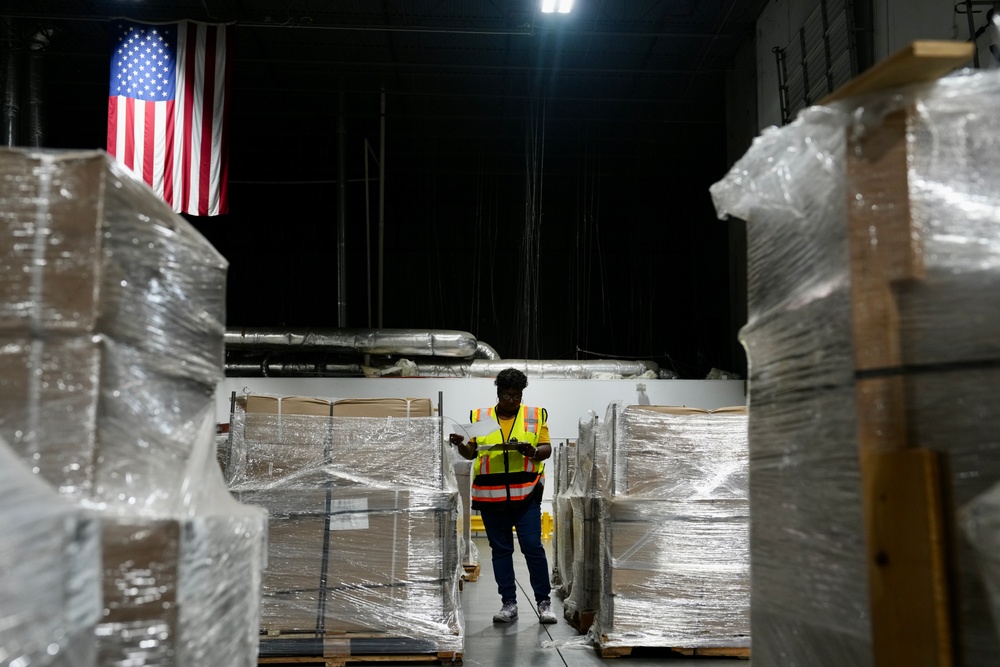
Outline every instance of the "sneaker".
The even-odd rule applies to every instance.
[[[557,623],[557,618],[555,614],[551,609],[551,604],[550,600],[544,600],[538,603],[537,607],[540,623],[545,624],[552,624]]]
[[[499,612],[493,616],[493,621],[496,623],[508,623],[516,620],[518,616],[518,612],[516,603],[505,602]]]

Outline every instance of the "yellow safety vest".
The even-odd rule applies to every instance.
[[[491,419],[498,422],[497,430],[486,436],[477,438],[477,455],[473,465],[472,496],[472,509],[488,509],[501,507],[501,503],[522,501],[530,497],[544,476],[544,464],[525,457],[515,450],[506,450],[501,447],[492,447],[505,442],[494,407],[471,410],[470,416],[473,423],[483,420]],[[547,418],[547,411],[543,408],[521,405],[507,440],[516,440],[520,442],[529,442],[537,449],[539,436]]]

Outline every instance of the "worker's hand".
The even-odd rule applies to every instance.
[[[518,444],[518,448],[519,453],[526,458],[533,458],[537,449],[527,442],[522,442]]]
[[[449,441],[451,445],[457,446],[461,446],[465,439],[461,434],[453,433],[449,437]]]

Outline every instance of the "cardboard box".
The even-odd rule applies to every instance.
[[[96,646],[94,630],[101,614],[100,565],[100,526],[97,517],[64,501],[53,488],[39,477],[0,439],[0,574],[0,649],[5,665],[56,665],[52,658],[53,648],[58,648],[58,655],[71,655],[74,665],[94,665]]]
[[[92,331],[96,325],[99,309],[102,256],[103,193],[108,179],[107,164],[94,153],[76,153],[77,157],[62,160],[62,168],[48,167],[45,158],[21,152],[6,152],[0,159],[0,197],[4,202],[4,220],[0,230],[0,331],[26,331],[33,327],[48,331],[77,332]],[[40,171],[45,172],[49,178],[25,178]]]
[[[117,504],[126,498],[143,504],[155,492],[179,488],[190,473],[188,460],[196,437],[209,437],[213,388],[181,376],[158,376],[142,373],[143,352],[98,335],[47,338],[7,338],[0,350],[0,435],[8,440],[12,449],[60,492],[72,498]],[[157,400],[169,395],[169,409],[162,409]]]
[[[749,647],[750,630],[749,521],[748,500],[708,500],[700,503],[645,500],[638,504],[631,501],[616,501],[611,504],[607,527],[610,544],[610,558],[601,605],[601,629],[613,641],[638,633],[649,636],[650,645]],[[656,621],[650,621],[650,613],[654,608]]]
[[[14,451],[54,487],[73,496],[86,497],[93,488],[97,455],[97,408],[99,401],[98,386],[101,350],[88,339],[70,337],[45,342],[23,337],[7,340],[0,348],[0,434]]]
[[[243,514],[206,516],[181,519],[151,519],[103,516],[102,525],[104,614],[95,632],[100,639],[97,665],[141,664],[168,667],[187,667],[191,665],[252,665],[256,663],[258,607],[261,566],[264,555],[264,514],[249,507]]]
[[[268,444],[322,444],[328,440],[319,418],[328,419],[331,415],[331,402],[324,399],[294,396],[284,397],[265,395],[249,395],[241,398],[245,409],[245,429],[244,436],[246,440]]]
[[[444,515],[453,514],[451,494],[415,495],[408,491],[357,487],[344,489],[279,490],[268,489],[240,493],[241,500],[269,508],[270,514],[268,565],[263,578],[262,626],[270,632],[322,628],[327,632],[358,632],[369,631],[411,633],[430,617],[442,618],[448,598],[447,578],[441,566],[442,551],[454,547],[454,537],[446,538]],[[414,619],[413,596],[420,600],[420,618]]]
[[[5,335],[82,335],[99,332],[143,349],[160,360],[161,372],[178,372],[217,384],[222,365],[227,262],[196,229],[114,164],[103,151],[49,151],[34,149],[1,149],[0,154],[0,199],[4,200],[3,223],[0,227],[0,331]]]
[[[333,402],[333,417],[391,417],[395,418],[416,417],[432,417],[434,413],[430,399],[420,398],[371,398],[369,399],[341,399]]]
[[[615,442],[615,491],[617,495],[644,496],[675,500],[684,497],[746,497],[748,492],[748,420],[746,407],[741,406],[709,410],[694,408],[666,406],[629,406],[622,413],[620,419],[620,439]],[[706,489],[704,484],[711,484],[712,488]]]

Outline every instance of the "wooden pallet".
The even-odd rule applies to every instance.
[[[436,657],[421,654],[409,655],[371,655],[336,657],[313,657],[303,656],[258,658],[258,665],[267,665],[274,667],[284,665],[288,666],[317,665],[324,667],[346,667],[353,664],[383,664],[388,663],[397,664],[402,662],[411,663],[462,664],[462,653],[456,653],[453,658],[451,655]]]
[[[464,573],[461,578],[464,581],[468,581],[473,582],[477,581],[480,575],[480,565],[478,564],[464,564]]]
[[[581,634],[586,634],[592,625],[595,617],[596,612],[592,610],[577,610],[572,612],[564,611],[564,616],[566,620],[575,630]]]
[[[462,652],[443,650],[431,639],[419,639],[389,636],[383,633],[328,633],[320,637],[313,633],[271,631],[261,637],[258,665],[299,665],[312,664],[327,667],[344,667],[349,664],[382,663],[393,662],[451,664],[462,663]]]
[[[643,652],[647,658],[651,652],[658,658],[703,657],[713,657],[717,658],[724,657],[746,659],[750,659],[750,647],[653,647],[631,646],[606,646],[602,645],[597,647],[598,654],[603,658],[615,658],[631,656],[635,652]],[[602,635],[602,642],[606,639]]]

